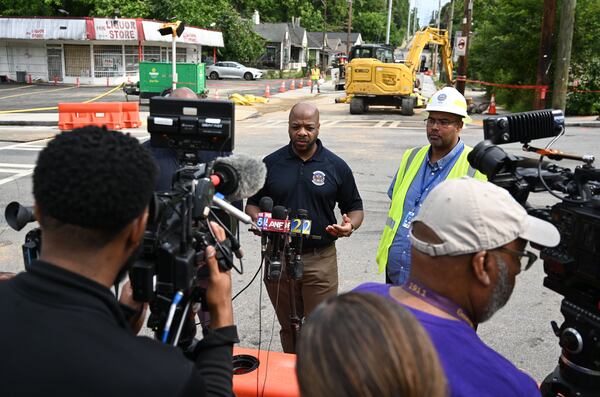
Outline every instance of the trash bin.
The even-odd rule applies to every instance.
[[[26,83],[27,73],[26,71],[17,71],[16,74],[16,79],[18,83]]]

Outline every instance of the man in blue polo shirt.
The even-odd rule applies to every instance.
[[[484,343],[476,333],[477,325],[488,320],[509,301],[519,273],[530,268],[538,257],[526,248],[528,242],[547,247],[555,247],[560,241],[559,231],[550,223],[528,215],[525,209],[513,199],[507,191],[493,184],[467,177],[444,181],[432,190],[412,224],[410,235],[412,246],[412,271],[407,283],[400,286],[371,283],[360,285],[355,291],[382,295],[390,299],[390,304],[401,304],[413,313],[428,333],[437,351],[448,381],[451,397],[526,397],[541,396],[534,380]]]
[[[308,239],[303,242],[302,258],[304,265],[304,272],[301,280],[296,283],[295,299],[297,310],[300,316],[306,316],[322,301],[331,296],[337,294],[338,286],[337,261],[335,241],[338,237],[349,237],[361,224],[364,216],[362,202],[351,169],[342,159],[324,147],[318,138],[320,125],[318,108],[309,103],[298,103],[290,111],[288,128],[290,143],[264,158],[268,170],[265,185],[255,196],[248,199],[246,211],[255,221],[259,210],[259,202],[262,197],[271,197],[275,206],[279,205],[290,209],[290,216],[294,217],[298,209],[308,210],[308,217],[312,222],[311,235],[320,239]],[[265,280],[268,293],[277,313],[281,328],[280,334],[282,346],[285,352],[293,353],[295,349],[290,322],[290,308],[289,285],[284,271],[279,280]],[[336,202],[342,213],[341,223],[338,225],[334,211]]]
[[[419,213],[422,203],[433,188],[446,179],[458,178],[466,175],[485,180],[485,176],[470,166],[467,160],[467,155],[472,149],[464,144],[460,139],[460,132],[463,126],[463,120],[467,119],[467,104],[464,96],[453,87],[445,87],[434,94],[428,103],[426,110],[429,114],[425,124],[429,145],[409,149],[404,152],[399,169],[390,186],[388,192],[391,202],[386,222],[380,240],[376,258],[379,272],[386,271],[386,282],[399,285],[405,283],[409,276],[411,267],[410,244],[408,233],[412,219]]]

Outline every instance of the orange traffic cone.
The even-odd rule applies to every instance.
[[[303,87],[303,79],[300,79],[298,85],[298,89],[302,89]]]
[[[308,79],[310,80],[307,80],[307,87],[311,87],[312,85],[312,80]]]
[[[290,84],[290,90],[294,90],[295,88],[295,80],[292,80]]]
[[[495,95],[496,94],[492,93],[490,103],[488,110],[488,114],[491,115],[495,115],[497,114],[496,109]]]
[[[220,97],[218,89],[216,90],[215,91],[215,99],[218,99],[216,100],[220,99]]]
[[[264,93],[264,97],[266,98],[270,98],[270,86],[268,85],[266,85]]]
[[[286,82],[282,81],[278,91],[280,92],[278,93],[284,93],[286,91],[285,87],[285,83]]]

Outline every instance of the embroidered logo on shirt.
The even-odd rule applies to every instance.
[[[325,173],[321,171],[314,171],[313,173],[312,180],[313,184],[317,185],[318,186],[323,186],[325,183]]]

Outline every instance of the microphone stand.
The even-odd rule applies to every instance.
[[[302,322],[297,309],[296,300],[296,281],[302,279],[303,269],[303,263],[300,255],[302,243],[302,237],[298,237],[298,243],[299,247],[292,247],[287,244],[285,251],[285,260],[288,279],[290,306],[290,325],[292,333],[292,342],[295,349],[300,333]]]

